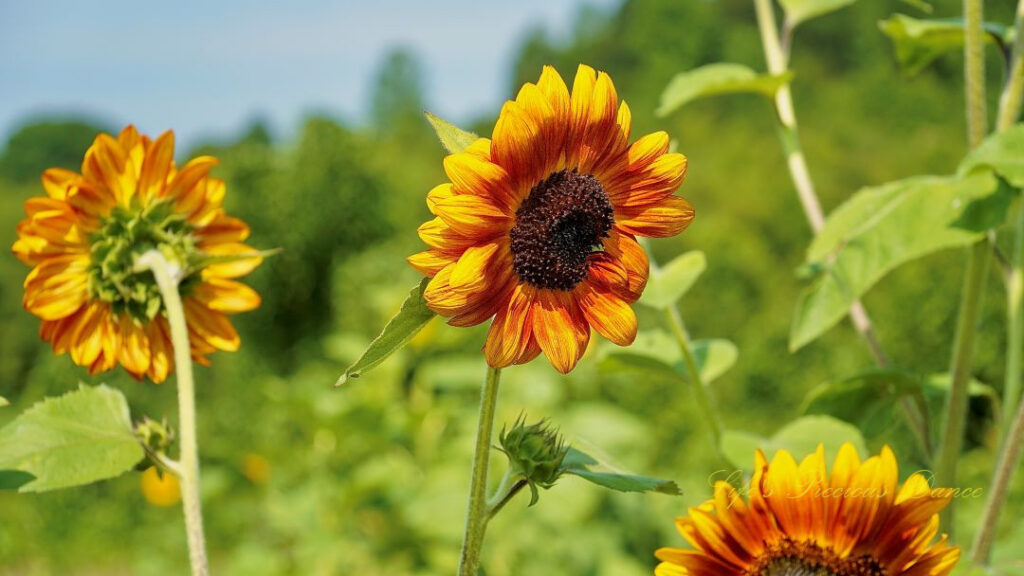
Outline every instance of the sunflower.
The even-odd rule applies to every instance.
[[[844,444],[839,451],[830,475],[826,471],[824,449],[820,446],[798,466],[791,454],[780,450],[769,464],[759,450],[755,458],[755,472],[750,485],[748,504],[728,482],[717,482],[713,499],[689,511],[689,516],[677,520],[678,529],[694,550],[663,548],[655,553],[662,562],[654,572],[659,576],[938,576],[949,574],[959,558],[959,548],[947,546],[947,536],[933,543],[939,524],[938,512],[948,504],[952,496],[949,490],[931,489],[925,477],[915,473],[898,489],[898,467],[890,448],[862,462],[852,445]]]
[[[669,138],[664,131],[646,135],[630,145],[631,114],[625,102],[620,103],[610,77],[581,64],[570,91],[554,68],[544,67],[537,84],[525,83],[514,101],[505,102],[490,139],[479,138],[463,152],[447,156],[443,164],[450,182],[435,187],[426,198],[434,218],[419,227],[419,236],[431,248],[407,259],[413,267],[431,279],[423,294],[428,306],[456,326],[472,326],[493,318],[483,351],[491,367],[529,362],[543,350],[555,368],[565,374],[575,366],[589,343],[591,328],[618,345],[629,345],[636,336],[637,320],[630,306],[641,294],[648,277],[649,261],[636,236],[667,237],[683,232],[695,214],[689,203],[671,193],[683,182],[687,164],[685,156],[669,152]]]
[[[41,336],[59,354],[70,352],[72,360],[95,374],[122,365],[134,378],[162,382],[174,368],[168,320],[153,274],[134,270],[135,257],[156,248],[182,270],[181,289],[189,332],[192,357],[203,364],[214,350],[236,350],[240,340],[226,315],[256,308],[261,300],[256,292],[233,279],[251,272],[261,261],[254,250],[242,242],[250,235],[247,224],[226,214],[221,205],[225,194],[224,181],[207,176],[217,159],[207,156],[197,157],[178,169],[173,161],[174,135],[169,130],[153,141],[129,125],[116,138],[101,133],[85,154],[80,173],[54,168],[44,171],[41,181],[48,196],[29,199],[25,204],[27,216],[17,227],[18,238],[11,249],[20,260],[33,268],[24,282],[23,307],[42,319]]]

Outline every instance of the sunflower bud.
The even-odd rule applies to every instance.
[[[503,428],[499,436],[500,448],[509,459],[512,474],[521,476],[528,484],[532,493],[530,505],[534,505],[539,497],[537,487],[547,489],[553,486],[562,472],[562,463],[568,451],[568,447],[555,428],[551,427],[545,419],[530,425],[525,424],[525,419],[521,416],[508,432]]]
[[[173,431],[168,424],[165,417],[160,423],[146,416],[141,421],[135,424],[134,433],[139,440],[147,454],[151,456],[163,456],[174,441],[174,435]],[[148,467],[149,463],[144,463],[144,467]]]

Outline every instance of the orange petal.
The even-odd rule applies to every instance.
[[[188,327],[193,330],[204,340],[217,349],[228,351],[236,351],[240,344],[239,336],[227,318],[223,313],[211,310],[192,297],[185,297],[184,304]]]
[[[173,131],[167,131],[162,134],[149,148],[142,163],[138,185],[139,194],[144,201],[160,196],[172,169],[175,140]]]
[[[626,289],[627,301],[632,302],[638,300],[646,285],[649,274],[649,261],[646,253],[631,234],[614,229],[603,243],[605,252],[617,260],[627,272],[628,283]]]
[[[570,292],[542,290],[537,292],[532,308],[534,337],[557,371],[565,374],[572,370],[585,351],[590,338],[590,330],[576,300]]]
[[[445,267],[455,262],[458,256],[450,255],[435,249],[432,249],[409,256],[406,260],[413,268],[428,277],[432,277]]]
[[[506,307],[498,311],[488,332],[483,351],[488,364],[493,367],[503,367],[513,364],[528,351],[533,331],[532,309],[537,290],[528,284],[517,284],[513,290]]]
[[[615,215],[616,225],[625,232],[641,236],[656,237],[670,237],[678,234],[687,228],[694,216],[694,209],[685,199],[675,196],[667,196],[664,200],[637,208],[617,210]]]
[[[508,230],[512,225],[513,221],[499,208],[484,197],[467,194],[460,194],[438,202],[436,208],[439,217],[457,233],[481,240],[491,238]]]
[[[260,305],[261,299],[256,291],[242,283],[227,279],[211,277],[193,288],[192,296],[209,309],[231,314],[253,310]]]
[[[620,346],[627,346],[632,343],[636,336],[638,327],[636,315],[630,306],[608,288],[586,281],[578,286],[575,291],[583,314],[590,326],[607,339]]]
[[[437,214],[436,205],[457,194],[471,194],[489,199],[506,214],[512,215],[518,200],[511,187],[511,179],[505,168],[474,153],[465,152],[447,156],[443,162],[445,171],[452,183],[450,191],[438,186],[428,194],[428,205],[433,213]]]
[[[80,177],[78,174],[71,171],[59,168],[51,168],[44,171],[42,175],[42,184],[49,197],[58,200],[63,200],[67,198],[68,191]]]

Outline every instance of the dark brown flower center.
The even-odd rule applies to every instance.
[[[799,542],[786,539],[765,551],[757,563],[745,572],[745,576],[886,576],[886,571],[875,558],[867,554],[840,558],[832,551],[811,542]]]
[[[555,172],[534,186],[516,212],[516,222],[510,233],[513,268],[520,280],[542,289],[559,290],[571,290],[587,276],[587,257],[593,252],[600,249],[602,239],[608,236],[614,222],[614,209],[602,185],[593,175],[580,173],[575,169]]]

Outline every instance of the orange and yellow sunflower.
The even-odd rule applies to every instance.
[[[716,482],[713,499],[689,511],[689,516],[677,520],[677,528],[694,549],[662,548],[655,553],[662,562],[654,572],[660,576],[944,576],[949,574],[959,559],[959,548],[948,546],[945,534],[935,543],[939,522],[938,512],[950,503],[951,491],[932,489],[923,475],[914,473],[899,489],[897,461],[888,446],[881,453],[862,462],[853,446],[845,443],[839,451],[830,474],[826,472],[824,450],[821,446],[798,465],[790,453],[780,450],[769,464],[758,450],[747,502],[728,482]]]
[[[575,366],[589,343],[591,328],[618,345],[629,345],[635,337],[638,323],[630,305],[640,297],[648,277],[649,261],[636,236],[667,237],[683,232],[695,215],[689,202],[672,194],[685,178],[687,162],[683,155],[669,152],[669,138],[664,131],[647,135],[630,144],[631,113],[625,102],[620,103],[610,77],[581,64],[570,91],[555,69],[545,66],[537,84],[528,83],[502,109],[490,139],[479,138],[463,152],[447,156],[443,164],[450,182],[436,187],[427,195],[427,205],[436,217],[419,227],[419,236],[431,248],[407,259],[414,268],[432,279],[423,293],[429,307],[457,326],[472,326],[494,318],[483,350],[490,366],[499,367],[527,362],[543,351],[556,369],[565,374]]]
[[[207,156],[197,157],[178,169],[173,159],[174,135],[169,130],[153,141],[129,125],[116,138],[101,133],[85,154],[80,173],[55,168],[45,171],[41,179],[47,196],[29,199],[25,204],[27,216],[17,227],[18,238],[11,249],[20,260],[33,268],[24,282],[23,306],[42,320],[41,335],[58,355],[69,351],[73,361],[95,374],[122,365],[134,378],[162,382],[173,369],[173,354],[166,314],[152,272],[135,270],[135,259],[147,250],[158,249],[183,271],[180,283],[194,360],[205,363],[207,355],[217,350],[236,350],[240,339],[226,315],[251,310],[261,303],[257,293],[234,279],[251,272],[262,260],[245,242],[250,230],[242,220],[228,216],[222,207],[225,190],[224,181],[207,176],[217,159]]]

